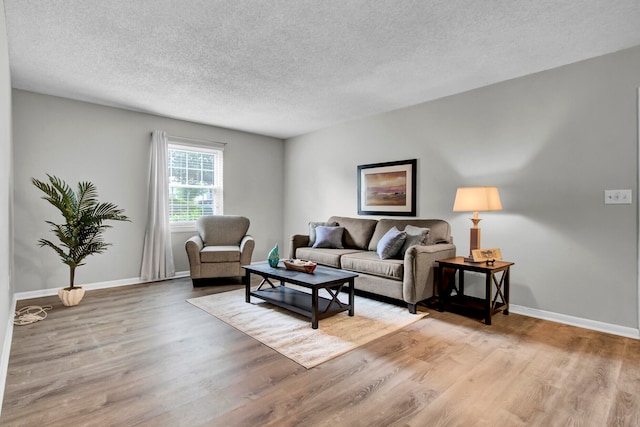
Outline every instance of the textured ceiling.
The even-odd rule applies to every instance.
[[[12,84],[16,88],[283,138],[299,135],[346,121],[388,111],[619,50],[640,45],[640,0],[416,0],[287,0],[4,0],[8,34]]]

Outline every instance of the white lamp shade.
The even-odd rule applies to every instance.
[[[456,195],[453,208],[453,212],[468,212],[489,211],[502,210],[502,207],[497,187],[462,187],[457,189]]]

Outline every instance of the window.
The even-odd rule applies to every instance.
[[[176,226],[192,224],[199,216],[219,214],[223,214],[223,155],[222,146],[214,148],[197,145],[176,143],[173,139],[170,139],[168,149],[169,206],[169,214],[171,226]]]

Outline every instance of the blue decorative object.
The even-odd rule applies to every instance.
[[[278,245],[277,243],[271,251],[270,251],[267,259],[270,266],[270,267],[275,268],[278,266],[279,260],[279,256]]]

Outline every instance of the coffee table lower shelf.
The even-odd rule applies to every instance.
[[[331,316],[343,311],[351,310],[351,306],[347,304],[339,304],[329,299],[319,296],[317,298],[317,311],[314,310],[313,303],[313,297],[311,293],[301,291],[285,286],[275,286],[277,287],[260,290],[250,291],[250,295],[268,302],[274,305],[288,310],[309,318],[313,319],[315,311],[317,321]]]

